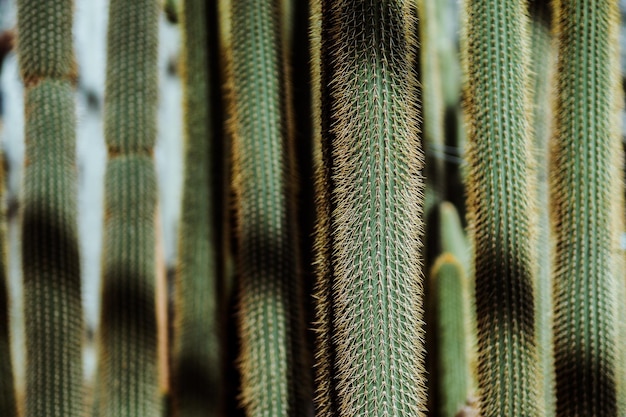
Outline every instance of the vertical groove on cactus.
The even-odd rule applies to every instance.
[[[467,75],[466,86],[467,100],[465,104],[469,119],[468,178],[468,217],[474,250],[474,268],[478,339],[478,379],[481,413],[486,416],[543,416],[540,398],[538,357],[536,336],[534,290],[537,261],[534,251],[535,212],[532,199],[535,182],[530,168],[532,140],[528,127],[530,117],[528,25],[525,0],[469,0],[466,4],[464,63]]]
[[[303,367],[304,337],[299,259],[294,206],[294,159],[286,74],[285,44],[282,39],[281,4],[280,0],[231,0],[228,15],[231,27],[229,55],[227,61],[230,87],[230,128],[233,133],[234,183],[236,197],[239,282],[239,325],[243,351],[239,361],[242,374],[242,403],[248,416],[291,416],[308,414],[309,402],[307,369]]]
[[[322,38],[313,43],[318,49],[314,63],[320,66],[316,94],[321,107],[317,129],[321,130],[321,150],[318,154],[322,167],[318,169],[318,188],[327,187],[319,194],[323,204],[317,227],[318,239],[318,329],[320,333],[318,352],[318,379],[329,373],[331,378],[323,389],[318,389],[318,410],[323,410],[323,415],[423,415],[425,408],[425,380],[423,367],[422,298],[422,282],[420,252],[422,241],[423,180],[420,173],[423,163],[418,126],[417,84],[414,72],[416,37],[416,12],[414,2],[393,0],[324,0],[316,5],[320,22],[313,20],[314,31]]]
[[[83,332],[79,254],[77,238],[76,209],[75,122],[74,85],[76,77],[72,38],[73,9],[71,0],[51,1],[18,0],[19,61],[21,74],[25,84],[25,136],[26,144],[24,188],[24,209],[22,220],[23,283],[26,339],[26,388],[25,417],[79,417],[84,412],[81,351]]]
[[[617,318],[619,289],[623,284],[623,271],[618,269],[619,243],[622,215],[621,144],[619,114],[622,96],[619,79],[618,46],[618,6],[616,1],[556,0],[554,22],[558,38],[557,97],[555,119],[555,139],[552,146],[551,208],[555,230],[554,297],[554,337],[557,408],[557,416],[577,416],[582,415],[617,416],[618,323]]]
[[[157,197],[157,185],[152,153],[156,135],[158,18],[160,9],[157,0],[112,0],[110,4],[107,55],[107,74],[105,100],[105,137],[109,155],[105,183],[105,242],[103,262],[101,326],[99,337],[98,389],[99,417],[159,416],[162,406],[159,390],[155,293],[156,278],[155,239],[155,216]]]
[[[8,289],[6,232],[7,222],[7,214],[5,198],[5,166],[3,162],[3,156],[0,152],[0,415],[10,417],[17,416],[17,406],[16,402],[10,338],[9,297]]]
[[[537,338],[544,385],[543,390],[546,417],[553,417],[555,412],[554,383],[554,359],[552,345],[552,271],[551,264],[553,245],[549,217],[548,188],[548,145],[550,133],[550,119],[551,115],[550,102],[550,94],[554,59],[550,22],[551,18],[548,0],[534,0],[529,3],[530,13],[530,29],[531,75],[533,115],[532,126],[533,133],[536,186],[536,197],[538,217],[537,248],[537,258],[538,266],[536,295]]]
[[[466,320],[469,295],[465,272],[455,257],[450,253],[443,253],[436,261],[431,272],[431,290],[434,294],[437,348],[437,375],[439,383],[439,417],[454,417],[467,402],[471,382],[467,346],[467,324]]]
[[[215,223],[217,204],[221,199],[217,192],[216,182],[218,175],[212,163],[216,149],[215,143],[218,136],[209,103],[215,74],[211,74],[209,64],[216,55],[215,51],[209,49],[209,39],[217,31],[208,25],[210,12],[215,10],[204,0],[182,0],[180,13],[182,34],[182,77],[184,90],[185,170],[179,241],[179,262],[175,285],[175,322],[172,381],[174,417],[217,416],[221,399],[220,360],[220,341],[217,287],[218,269],[218,231]]]

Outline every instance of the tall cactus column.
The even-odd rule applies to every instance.
[[[179,261],[175,290],[175,320],[172,383],[173,404],[176,417],[217,416],[221,398],[220,361],[220,348],[217,287],[218,267],[218,233],[215,222],[219,199],[217,194],[215,158],[217,133],[215,127],[214,113],[209,107],[210,91],[220,86],[213,82],[216,74],[211,74],[207,63],[217,55],[215,51],[209,50],[209,37],[217,32],[216,28],[208,27],[208,14],[216,11],[206,0],[183,0],[180,4],[180,17],[183,40],[182,65],[182,76],[184,88],[185,170],[179,245]]]
[[[156,135],[158,16],[160,3],[156,0],[111,0],[109,16],[107,76],[105,99],[105,137],[108,150],[108,160],[105,183],[105,243],[103,259],[101,330],[99,335],[98,392],[99,417],[158,417],[162,411],[158,380],[157,333],[155,302],[155,210],[157,199],[156,175],[152,155]]]
[[[312,26],[314,32],[313,57],[320,69],[314,72],[317,106],[321,109],[317,120],[321,150],[319,154],[318,189],[323,206],[318,219],[318,288],[317,327],[320,332],[317,356],[318,378],[317,408],[322,416],[376,416],[380,415],[421,416],[425,410],[425,380],[423,367],[422,312],[422,276],[419,257],[422,243],[423,157],[418,135],[417,82],[414,74],[417,12],[412,1],[388,0],[323,0],[315,4]]]
[[[26,144],[24,190],[24,210],[22,220],[22,242],[26,345],[26,390],[25,417],[80,417],[84,413],[81,346],[83,335],[79,255],[76,218],[75,116],[74,87],[77,77],[72,40],[73,0],[18,0],[18,51],[21,75],[25,85],[25,134]]]
[[[532,159],[532,138],[529,127],[530,116],[528,27],[527,4],[522,0],[468,0],[465,6],[466,19],[464,57],[467,74],[466,92],[467,96],[466,108],[469,120],[468,181],[468,219],[474,247],[474,267],[478,341],[478,382],[480,407],[482,416],[542,416],[540,377],[538,363],[535,316],[535,272],[538,264],[534,251],[535,212],[532,202],[534,181],[530,167]]]
[[[294,206],[293,147],[286,77],[285,45],[282,39],[281,4],[280,0],[231,0],[228,15],[232,30],[229,37],[228,81],[231,86],[230,106],[234,159],[234,183],[236,196],[239,288],[239,326],[242,348],[240,367],[242,374],[242,402],[248,416],[297,416],[307,414],[308,370],[303,366],[304,326],[301,308],[299,262]]]
[[[557,407],[557,416],[603,415],[608,417],[618,415],[617,380],[622,377],[618,373],[618,305],[625,302],[617,296],[624,293],[618,286],[624,286],[624,271],[618,268],[619,242],[623,214],[622,199],[622,156],[619,114],[622,97],[619,76],[618,47],[618,3],[611,0],[561,0],[556,2],[554,21],[558,38],[558,95],[556,107],[555,138],[552,150],[552,189],[551,202],[556,242],[554,272],[555,300],[554,337]]]

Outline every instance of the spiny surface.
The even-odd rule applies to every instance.
[[[25,84],[25,138],[26,146],[24,182],[24,210],[22,216],[22,248],[26,357],[26,388],[24,409],[26,417],[80,417],[84,412],[81,351],[83,334],[80,271],[76,218],[75,113],[73,81],[75,77],[72,37],[72,1],[19,0],[18,5],[18,53],[21,73]]]
[[[562,0],[555,3],[555,23],[558,40],[557,92],[555,135],[552,151],[551,206],[556,242],[554,267],[554,337],[557,407],[557,416],[617,416],[618,303],[625,302],[618,299],[620,280],[624,280],[623,271],[618,270],[618,243],[623,209],[620,203],[623,190],[621,181],[621,143],[619,113],[622,97],[619,79],[618,45],[617,41],[619,20],[617,1]]]
[[[536,260],[534,248],[535,211],[532,202],[534,180],[531,176],[532,140],[529,129],[530,102],[529,81],[528,19],[526,13],[526,2],[522,0],[469,0],[465,6],[465,60],[469,146],[467,157],[469,168],[467,189],[468,193],[468,220],[474,248],[474,267],[478,346],[478,378],[481,413],[485,416],[541,416],[538,357],[535,329],[535,304],[534,295]]]
[[[216,173],[213,164],[217,133],[213,130],[215,125],[209,104],[211,89],[215,88],[208,64],[217,54],[209,49],[209,31],[216,33],[215,28],[208,27],[209,11],[216,11],[204,0],[183,0],[180,4],[180,13],[182,33],[182,75],[184,90],[185,167],[178,257],[179,261],[176,279],[174,317],[175,322],[172,381],[171,385],[175,417],[217,416],[220,398],[220,353],[217,292],[218,246],[215,218],[215,204],[221,200],[216,193]]]
[[[422,319],[422,278],[420,260],[422,225],[423,155],[419,141],[417,87],[414,74],[417,12],[412,2],[362,0],[324,1],[322,5],[322,57],[328,56],[332,66],[321,63],[329,92],[321,95],[322,109],[329,107],[330,111],[320,116],[331,118],[321,123],[323,161],[332,176],[330,233],[332,260],[331,305],[333,316],[331,326],[335,362],[331,368],[339,416],[423,415],[425,407]]]
[[[157,81],[157,29],[159,6],[157,0],[113,0],[110,5],[109,16],[107,74],[105,102],[105,137],[109,155],[105,183],[105,242],[103,261],[101,327],[99,336],[98,393],[98,417],[158,417],[161,412],[161,401],[158,382],[157,329],[155,306],[155,208],[157,200],[156,175],[152,155],[156,132]]]
[[[240,364],[242,375],[242,403],[248,416],[293,416],[306,414],[309,400],[307,393],[308,377],[307,370],[302,365],[303,340],[302,303],[299,291],[300,281],[293,201],[293,152],[290,134],[285,69],[284,46],[282,42],[281,3],[277,0],[232,0],[229,18],[232,26],[229,62],[229,76],[232,87],[231,102],[231,127],[234,134],[234,184],[236,193],[238,260],[240,282],[239,307],[239,322],[242,345]]]
[[[539,226],[536,238],[538,264],[536,313],[537,321],[537,338],[544,385],[543,392],[545,408],[545,417],[553,417],[555,412],[554,369],[554,360],[552,344],[552,261],[553,243],[551,231],[548,197],[548,142],[551,132],[551,94],[553,69],[555,64],[550,22],[550,8],[547,0],[534,0],[529,3],[530,13],[530,36],[532,101],[533,109],[532,129],[533,133],[536,187],[536,200]]]
[[[434,293],[437,348],[437,376],[439,383],[439,417],[453,417],[462,409],[468,398],[469,389],[471,382],[467,349],[467,306],[469,298],[469,290],[463,268],[452,254],[444,253],[436,261],[431,272],[431,288]]]

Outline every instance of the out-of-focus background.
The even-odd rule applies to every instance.
[[[85,363],[84,370],[87,381],[92,381],[95,369],[95,352],[93,346],[93,336],[98,324],[99,305],[100,265],[102,238],[104,179],[106,157],[102,119],[105,77],[108,0],[75,0],[75,20],[74,35],[76,56],[80,74],[76,98],[78,119],[77,134],[78,205],[83,285],[83,299],[86,328]],[[175,265],[177,244],[177,227],[179,215],[182,179],[182,124],[181,87],[178,72],[178,56],[180,48],[179,26],[168,22],[162,13],[160,28],[160,46],[159,67],[160,81],[159,134],[155,155],[158,168],[160,191],[160,208],[163,257],[169,270]],[[6,195],[9,215],[9,257],[12,334],[13,351],[18,393],[22,392],[23,382],[24,347],[19,237],[19,219],[24,147],[23,124],[23,93],[15,50],[6,56],[0,68],[0,141],[7,169],[8,183]],[[16,25],[16,0],[0,0],[0,33],[14,29]],[[448,2],[455,13],[449,13],[447,28],[458,42],[458,13],[462,0],[439,0]],[[620,38],[622,46],[621,73],[626,75],[626,26],[622,23]],[[622,22],[626,21],[626,0],[620,0]],[[626,124],[626,112],[621,117]]]

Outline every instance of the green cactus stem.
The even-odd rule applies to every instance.
[[[158,374],[157,335],[155,296],[156,277],[155,212],[157,200],[157,185],[152,153],[156,135],[157,85],[157,58],[159,5],[157,0],[111,0],[109,15],[107,76],[105,99],[105,137],[109,155],[105,183],[105,242],[103,262],[101,327],[99,336],[98,391],[99,417],[160,416],[162,405]]]
[[[185,166],[181,221],[179,235],[179,258],[175,286],[173,371],[171,384],[174,413],[176,417],[217,416],[221,397],[221,385],[220,370],[221,366],[218,295],[218,264],[219,248],[216,218],[218,208],[215,203],[221,200],[216,186],[217,172],[213,165],[217,134],[214,129],[216,123],[210,108],[211,90],[217,87],[208,65],[218,52],[210,49],[210,38],[217,32],[208,26],[209,14],[217,10],[204,0],[182,0],[180,13],[182,34],[182,75],[184,91]]]
[[[50,1],[32,0],[18,0],[18,54],[21,74],[25,85],[25,135],[26,147],[24,181],[24,209],[22,217],[22,245],[23,281],[26,353],[26,386],[24,410],[26,417],[80,417],[84,411],[81,350],[83,334],[83,324],[81,300],[80,261],[77,237],[75,142],[75,116],[74,87],[77,76],[73,52],[72,33],[73,7],[71,0]]]
[[[526,2],[522,0],[468,0],[465,5],[465,17],[463,58],[466,72],[466,110],[468,117],[468,219],[473,244],[478,354],[478,385],[481,414],[485,416],[542,416],[540,377],[538,362],[535,310],[535,280],[537,260],[534,250],[535,209],[533,205],[534,179],[531,174],[532,140],[529,127],[530,117],[528,25]]]
[[[285,27],[282,22],[283,5],[277,0],[231,0],[226,15],[230,27],[227,69],[230,91],[230,128],[233,135],[234,170],[233,178],[236,200],[239,290],[239,328],[242,350],[239,361],[242,378],[241,402],[248,416],[293,416],[307,414],[310,407],[309,383],[304,353],[304,325],[300,290],[301,282],[294,204],[294,174],[291,112],[286,71],[286,42],[282,36]]]
[[[317,129],[319,142],[317,180],[321,206],[317,228],[317,329],[319,333],[317,353],[318,379],[329,378],[317,388],[317,410],[325,416],[423,415],[425,408],[424,348],[420,321],[423,313],[420,256],[422,240],[423,179],[420,174],[423,163],[418,127],[417,83],[414,71],[417,35],[415,3],[407,1],[350,0],[332,1],[323,0],[314,5],[313,21],[313,63],[321,67],[313,71],[316,82]]]
[[[618,305],[625,301],[618,298],[624,278],[623,270],[618,269],[620,264],[619,239],[623,217],[622,154],[619,111],[623,99],[619,76],[618,34],[619,24],[618,4],[614,1],[561,0],[555,2],[554,15],[555,32],[558,38],[557,95],[555,111],[555,130],[551,160],[551,204],[555,238],[554,273],[554,344],[556,387],[556,415],[560,417],[590,415],[611,417],[618,415],[617,381],[618,377]]]

